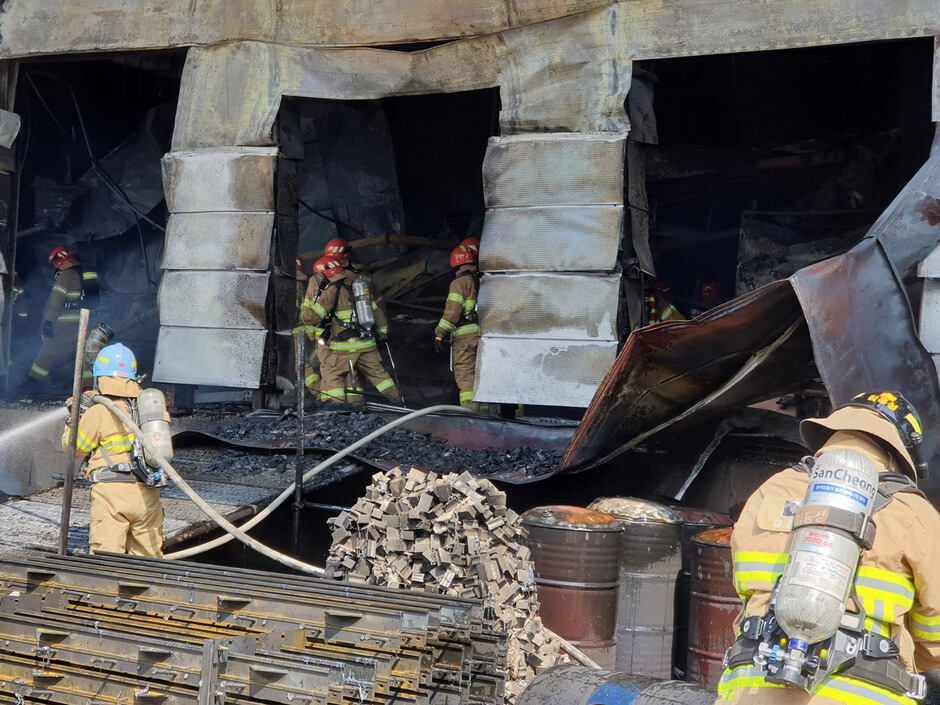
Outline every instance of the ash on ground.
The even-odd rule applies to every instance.
[[[357,451],[357,455],[396,464],[403,463],[412,466],[426,467],[436,472],[445,473],[458,469],[468,471],[475,475],[485,475],[500,472],[523,473],[529,477],[544,474],[558,467],[562,455],[559,451],[532,448],[473,450],[456,447],[442,439],[422,434],[399,427],[391,430]],[[387,420],[368,413],[331,411],[311,414],[306,417],[304,426],[307,445],[340,450],[385,425]],[[217,432],[219,437],[238,442],[276,438],[294,438],[300,435],[299,419],[292,415],[271,419],[258,420],[244,419],[231,422]]]

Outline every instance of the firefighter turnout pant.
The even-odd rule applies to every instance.
[[[473,397],[477,351],[480,337],[479,332],[453,337],[453,371],[455,380],[459,390],[460,405],[465,408],[478,409],[479,405],[473,401]]]
[[[41,382],[49,382],[52,370],[68,360],[74,362],[79,326],[76,311],[74,319],[58,320],[53,324],[53,337],[43,340],[38,353],[29,371],[29,377]]]
[[[90,520],[89,553],[110,552],[161,558],[163,554],[164,532],[164,512],[158,488],[150,488],[139,482],[96,482],[90,489]]]
[[[369,381],[386,399],[399,404],[400,399],[397,387],[383,365],[378,350],[373,347],[365,350],[329,350],[321,359],[321,401],[343,403],[362,403],[362,395],[354,393],[350,388],[352,381],[348,380],[351,361],[356,377],[356,391],[361,391],[363,378]]]

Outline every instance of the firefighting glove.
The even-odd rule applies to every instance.
[[[444,343],[441,337],[435,337],[434,342],[434,349],[436,353],[443,353],[445,348]]]
[[[47,320],[43,321],[41,329],[41,336],[43,340],[51,339],[54,337],[53,328],[53,323]]]

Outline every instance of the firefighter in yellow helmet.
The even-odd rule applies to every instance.
[[[301,319],[305,325],[322,328],[323,333],[317,342],[327,350],[320,354],[321,401],[330,402],[362,403],[361,383],[364,376],[387,400],[396,403],[400,401],[398,388],[384,367],[376,346],[376,340],[387,339],[388,323],[383,312],[371,297],[365,285],[365,297],[355,297],[353,292],[364,284],[355,273],[345,270],[339,261],[328,254],[315,263],[315,272],[323,274],[327,280],[315,302],[302,308]],[[351,369],[355,376],[355,381],[349,379]],[[356,298],[360,299],[358,308]]]
[[[477,277],[477,250],[461,244],[451,252],[450,265],[455,271],[455,278],[451,283],[443,315],[434,331],[436,352],[443,352],[446,339],[452,338],[453,372],[459,391],[461,406],[473,409],[480,408],[473,398],[477,352],[480,336],[477,313],[478,282]]]
[[[927,472],[920,451],[923,430],[915,409],[897,392],[862,393],[824,419],[806,419],[801,424],[801,435],[815,456],[768,479],[749,499],[732,533],[735,587],[744,604],[727,654],[717,702],[762,705],[814,705],[847,704],[913,705],[925,693],[922,672],[940,667],[940,516],[915,484]]]
[[[91,480],[89,544],[89,552],[111,552],[162,558],[164,510],[160,498],[160,488],[146,478],[133,455],[134,435],[111,411],[102,405],[94,404],[81,414],[75,443],[77,458],[88,458],[83,474]],[[137,381],[137,363],[132,351],[118,342],[102,348],[95,360],[93,370],[97,392],[109,398],[130,414],[142,390]],[[67,452],[71,434],[67,424],[62,439],[63,449]],[[169,422],[169,415],[164,411],[164,419]]]
[[[306,359],[304,365],[304,385],[318,399],[320,388],[319,359],[316,354],[316,347],[315,342],[322,329],[314,326],[308,326],[301,319],[304,306],[311,307],[316,302],[320,288],[320,279],[316,277],[309,278],[303,268],[303,258],[297,255],[296,262],[296,291],[298,311],[298,324],[293,331],[294,346],[295,356],[298,349],[298,339],[300,335],[306,335],[308,340],[314,343],[306,346]]]

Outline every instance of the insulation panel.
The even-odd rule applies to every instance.
[[[574,340],[615,341],[617,337],[617,314],[620,277],[616,275],[601,276],[576,274],[530,274],[500,275],[483,276],[478,305],[481,326],[488,336]]]
[[[623,168],[626,133],[555,133],[490,138],[483,166],[484,196],[487,208],[515,206],[622,204],[624,179]]]
[[[241,330],[214,328],[195,328],[171,326],[163,324],[160,330],[157,345],[153,380],[157,382],[200,385],[209,385],[255,389],[259,387],[267,332],[263,330]]]
[[[624,210],[622,205],[607,206],[573,206],[502,208],[487,210],[480,247],[480,267],[482,271],[528,271],[535,270],[558,271],[610,271],[615,263],[621,237]]]
[[[172,213],[167,226],[165,254],[162,267],[167,270],[229,270],[236,269],[266,271],[270,261],[271,240],[275,219],[274,212],[206,212],[202,213]]]
[[[177,326],[185,328],[207,328],[261,330],[266,329],[265,305],[270,275],[263,273],[212,271],[169,271],[164,274],[158,298],[162,326]]]
[[[477,361],[477,380],[473,398],[480,402],[547,405],[584,408],[588,406],[605,375],[615,361],[618,342],[559,341],[530,338],[509,338],[484,336],[480,342]]]

